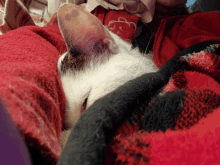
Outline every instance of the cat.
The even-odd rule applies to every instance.
[[[130,80],[134,79],[146,73],[156,72],[158,69],[151,58],[146,55],[141,54],[138,49],[132,49],[132,45],[124,41],[118,36],[110,31],[92,14],[73,4],[63,4],[58,11],[58,25],[67,46],[67,52],[60,56],[57,66],[62,83],[66,98],[66,107],[64,124],[67,129],[71,129],[86,109],[88,109],[95,101],[116,89]],[[66,139],[70,133],[69,131],[66,136]]]

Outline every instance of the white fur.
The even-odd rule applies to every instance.
[[[82,107],[84,101],[88,96],[87,107],[88,108],[98,99],[104,96],[130,80],[134,79],[146,73],[154,72],[158,70],[158,69],[150,57],[144,56],[136,49],[131,51],[131,45],[125,42],[116,35],[110,32],[110,34],[118,47],[118,54],[114,55],[107,61],[103,64],[97,63],[95,64],[91,63],[90,68],[86,68],[84,71],[79,71],[74,74],[69,69],[65,74],[61,74],[61,78],[64,91],[66,95],[66,99],[67,103],[66,106],[66,110],[65,123],[70,127],[74,126],[75,122],[80,118],[80,111]],[[60,70],[61,61],[62,61],[66,54],[63,54],[60,58],[58,62],[58,69]]]

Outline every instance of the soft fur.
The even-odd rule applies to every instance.
[[[72,4],[65,4],[59,9],[58,16],[59,26],[68,48],[68,52],[67,52],[61,56],[58,62],[58,67],[67,101],[66,106],[65,124],[68,128],[73,127],[75,123],[80,117],[83,111],[92,105],[94,101],[104,96],[130,80],[134,79],[144,74],[157,71],[157,67],[149,57],[141,54],[138,49],[131,49],[131,45],[127,43],[104,27],[100,21],[95,16]]]

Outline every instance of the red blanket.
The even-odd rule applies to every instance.
[[[191,164],[200,165],[219,164],[220,160],[220,124],[219,120],[220,110],[220,99],[219,70],[220,58],[219,56],[220,44],[214,45],[212,41],[198,44],[186,49],[175,56],[163,66],[159,72],[164,79],[168,70],[174,73],[169,82],[165,85],[157,96],[142,110],[138,112],[145,111],[143,116],[134,126],[124,123],[120,128],[116,134],[112,139],[111,149],[116,155],[116,160],[117,164],[142,165],[150,164],[155,165],[170,165]],[[151,82],[150,81],[145,83],[152,87],[152,83],[158,83],[157,79]],[[156,92],[156,90],[151,89],[151,92]],[[109,157],[105,159],[108,161]],[[174,67],[176,62],[176,68]]]
[[[59,138],[62,126],[62,120],[64,113],[65,99],[57,69],[57,61],[60,54],[64,52],[65,48],[65,45],[57,25],[42,28],[38,27],[25,27],[6,33],[0,37],[0,75],[1,79],[0,84],[0,94],[4,102],[14,121],[17,125],[22,135],[28,144],[32,143],[53,162],[55,163],[60,155],[61,149],[59,142]]]
[[[137,30],[137,25],[139,18],[138,16],[132,15],[124,11],[107,10],[100,6],[99,6],[94,10],[92,12],[107,28],[119,36],[124,40],[128,42],[131,42],[133,39],[136,28]]]
[[[204,41],[211,40],[216,41],[220,41],[220,30],[219,23],[220,11],[214,11],[212,12],[206,12],[204,13],[198,12],[187,15],[181,16],[176,16],[168,18],[163,19],[157,32],[155,36],[155,42],[154,40],[153,50],[154,60],[158,67],[160,67],[163,65],[171,58],[177,53],[186,48],[194,44]]]

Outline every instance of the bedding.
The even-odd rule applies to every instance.
[[[158,72],[143,75],[136,79],[128,82],[111,93],[94,103],[82,116],[73,128],[68,140],[59,160],[58,165],[78,164],[88,164],[92,165],[103,164],[107,165],[116,164],[143,165],[150,164],[154,165],[199,164],[197,165],[219,164],[220,160],[219,156],[220,146],[220,125],[219,121],[220,109],[219,64],[220,60],[219,55],[220,46],[219,42],[211,41],[205,41],[191,46],[183,50],[170,59]]]
[[[21,3],[15,0],[9,0],[5,2],[3,25],[0,26],[0,31],[4,34],[0,36],[1,49],[0,50],[1,64],[0,73],[2,78],[0,91],[0,97],[11,116],[25,142],[33,164],[56,164],[61,153],[61,146],[59,142],[60,134],[62,130],[62,122],[64,117],[65,101],[65,96],[62,87],[57,68],[57,62],[60,55],[66,51],[66,47],[57,25],[56,12],[51,18],[44,27],[38,27],[35,19],[31,16],[26,7],[30,4],[25,1]],[[136,29],[136,25],[138,20],[138,16],[133,16],[123,11],[116,12],[108,12],[108,21],[105,19],[105,23],[111,27],[115,24],[110,24],[112,15],[120,17],[121,16],[125,17],[121,24],[118,18],[114,21],[117,26],[123,26],[127,31],[120,36],[130,42],[133,38],[133,35]],[[106,11],[102,10],[104,15]],[[100,16],[102,13],[96,13]],[[124,20],[126,18],[128,22]],[[120,30],[119,28],[114,30]]]
[[[73,128],[65,147],[58,162],[58,165],[77,164],[88,164],[92,165],[103,164],[119,164],[123,165],[127,164],[131,165],[142,164],[164,165],[189,164],[219,164],[220,131],[219,122],[220,89],[219,82],[219,55],[220,46],[217,17],[219,11],[214,12],[204,13],[198,12],[183,16],[179,16],[163,19],[157,32],[155,38],[153,50],[158,58],[155,62],[160,68],[158,72],[144,75],[123,85],[116,90],[94,103],[82,116]]]
[[[219,25],[218,20],[219,20],[220,12],[219,11],[205,12],[198,11],[187,15],[170,17],[168,18],[164,18],[161,22],[160,26],[157,33],[156,32],[153,48],[154,60],[158,67],[160,67],[165,64],[168,60],[180,51],[194,44],[201,42],[210,40],[215,41],[219,41],[220,35]]]
[[[33,164],[56,164],[60,157],[58,164],[110,164],[193,164],[219,163],[219,126],[218,122],[219,104],[219,36],[215,30],[219,29],[217,22],[213,24],[213,28],[206,28],[207,22],[212,23],[218,16],[211,18],[220,12],[200,13],[194,13],[190,15],[172,17],[163,20],[155,37],[153,50],[159,60],[154,60],[161,69],[156,73],[144,75],[126,84],[107,96],[99,100],[85,112],[74,128],[67,143],[67,146],[61,154],[61,147],[59,142],[65,106],[65,98],[57,70],[57,61],[60,55],[67,50],[57,25],[56,13],[47,21],[45,21],[44,27],[38,27],[35,19],[27,10],[30,1],[21,3],[14,0],[7,0],[5,4],[5,16],[0,30],[3,34],[0,38],[0,59],[1,65],[0,72],[2,80],[0,84],[0,96],[5,106],[18,128],[29,150]],[[108,11],[100,7],[92,12],[107,26],[112,20],[118,29],[110,29],[124,39],[130,42],[134,39],[134,34],[137,29],[139,18],[122,11]],[[189,31],[195,28],[193,22],[197,21],[197,17],[206,18],[206,14],[208,19],[203,19],[204,24],[199,24],[198,40],[189,41],[195,31]],[[187,37],[183,45],[178,44],[182,36]],[[127,31],[119,31],[121,25]],[[188,27],[186,36],[183,27]],[[122,22],[119,18],[122,14],[124,18]]]
[[[49,159],[52,164],[55,164],[61,152],[61,147],[59,143],[59,138],[62,127],[62,119],[64,115],[65,105],[65,97],[57,69],[57,62],[59,55],[65,51],[65,45],[57,25],[46,27],[43,28],[35,26],[26,26],[6,33],[0,36],[0,75],[1,79],[0,86],[0,95],[2,100],[13,119],[19,129],[21,135],[25,140],[28,146],[34,146]]]

